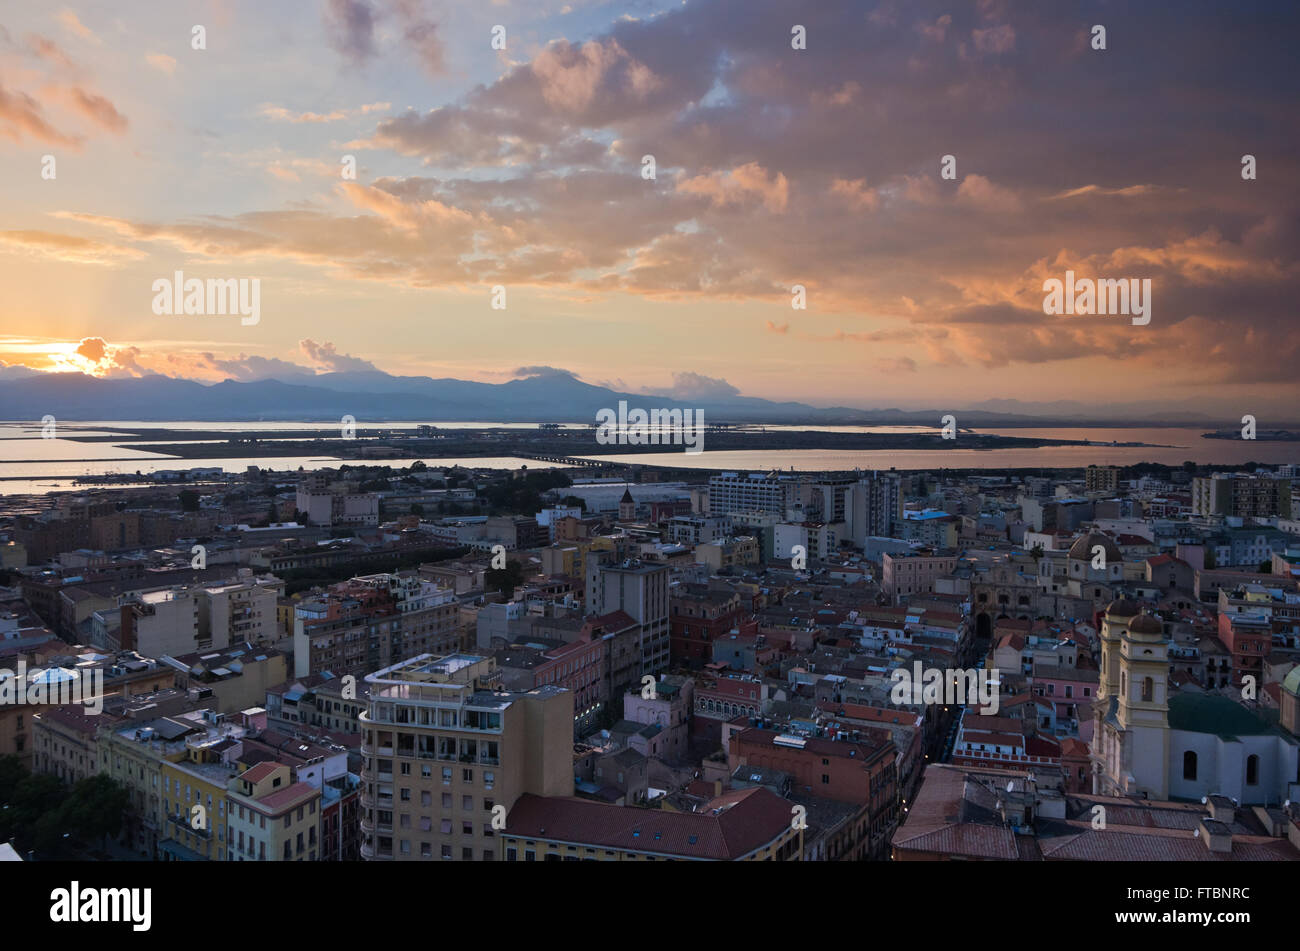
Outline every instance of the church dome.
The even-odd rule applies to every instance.
[[[1163,634],[1163,627],[1160,621],[1152,615],[1143,612],[1133,619],[1128,626],[1130,633],[1141,634],[1151,634],[1158,635]]]
[[[1287,692],[1294,695],[1300,695],[1300,665],[1296,665],[1287,675],[1282,682],[1282,689]]]
[[[1112,539],[1098,532],[1089,532],[1075,541],[1068,552],[1068,559],[1090,561],[1093,556],[1093,549],[1099,545],[1103,548],[1105,556],[1107,562],[1122,562],[1123,556],[1121,551]]]
[[[1136,617],[1140,612],[1140,607],[1137,603],[1126,598],[1120,598],[1110,603],[1107,607],[1105,612],[1107,616],[1118,618]]]

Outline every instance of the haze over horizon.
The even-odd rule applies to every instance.
[[[767,0],[451,4],[410,0],[326,0],[306,8],[218,0],[187,11],[132,2],[7,10],[0,22],[0,191],[8,214],[0,235],[0,382],[35,372],[79,371],[98,377],[307,382],[327,373],[371,372],[500,383],[538,373],[564,373],[611,390],[703,402],[746,397],[868,409],[984,408],[1002,413],[1197,414],[1204,418],[1275,417],[1293,405],[1300,357],[1296,97],[1291,47],[1300,12],[1272,4],[1183,3],[1176,12],[1077,2],[1050,5],[834,2],[808,8]],[[1151,324],[1110,316],[1045,316],[1041,283],[1066,274],[1153,281]],[[261,280],[261,318],[155,315],[152,283],[180,271],[188,277]],[[1089,30],[1104,23],[1108,48],[1091,49]],[[807,310],[791,309],[794,284],[807,287]],[[807,49],[791,48],[793,23],[807,28]],[[506,49],[490,49],[493,26],[506,26]],[[506,310],[491,308],[493,286],[509,291]],[[1258,179],[1241,177],[1245,154],[1257,158]],[[206,27],[206,49],[190,47],[194,24]],[[955,179],[940,177],[942,156],[955,157]],[[339,174],[346,155],[356,156],[356,179]],[[41,178],[43,157],[57,159],[57,176]],[[655,180],[642,177],[645,155],[655,156]]]

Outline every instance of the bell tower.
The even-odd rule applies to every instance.
[[[1122,774],[1116,778],[1127,794],[1144,794],[1155,799],[1168,799],[1168,782],[1170,735],[1168,716],[1168,646],[1161,622],[1154,616],[1143,613],[1132,619],[1120,643],[1118,701],[1115,717],[1121,734],[1125,737],[1122,761]]]

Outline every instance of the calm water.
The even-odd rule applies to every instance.
[[[1184,461],[1219,464],[1300,462],[1300,443],[1201,439],[1202,428],[1134,428],[1023,429],[993,428],[976,432],[1015,436],[1090,440],[1097,443],[1141,442],[1147,447],[1078,446],[1025,449],[966,450],[958,448],[939,450],[776,450],[708,451],[708,436],[704,439],[705,452],[693,455],[678,450],[650,453],[594,455],[589,459],[707,469],[799,470],[985,468],[1077,467],[1092,464],[1121,465],[1147,461],[1180,466]],[[182,459],[108,443],[81,443],[68,438],[44,439],[32,423],[0,423],[0,494],[49,492],[74,488],[73,480],[83,475],[150,473],[160,470],[218,466],[229,472],[241,472],[251,465],[282,470],[328,468],[346,461],[326,454]],[[270,430],[308,430],[324,428],[325,423],[240,422],[166,423],[167,428],[190,431],[218,429],[253,433]],[[426,457],[423,461],[431,467],[546,468],[546,463],[514,457],[486,456],[467,458]],[[134,426],[160,426],[147,423],[98,421],[61,426],[60,435],[112,434]],[[928,431],[916,426],[842,427],[822,426],[815,429],[838,432],[911,433]],[[447,429],[494,427],[535,430],[534,423],[466,423],[436,424]],[[772,430],[786,431],[802,427],[772,426]],[[395,466],[408,466],[411,460],[393,460]]]

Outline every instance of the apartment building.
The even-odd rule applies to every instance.
[[[135,650],[149,657],[178,656],[198,651],[221,650],[246,642],[258,645],[271,645],[280,638],[277,626],[277,603],[280,580],[267,577],[239,579],[227,583],[171,586],[165,589],[130,593],[120,600],[121,621],[119,640],[122,649]]]
[[[713,642],[729,633],[743,616],[740,595],[734,591],[716,590],[696,585],[676,585],[672,590],[670,602],[670,625],[671,651],[674,662],[704,664],[711,659]]]
[[[303,677],[329,671],[341,676],[349,674],[356,676],[393,664],[399,658],[420,653],[457,651],[461,645],[460,608],[453,592],[412,574],[378,574],[357,577],[333,586],[321,594],[302,599],[294,608],[294,676]]]
[[[1271,475],[1257,475],[1217,473],[1211,476],[1194,478],[1192,485],[1193,513],[1199,517],[1292,518],[1291,480],[1287,478],[1276,478]]]
[[[1089,465],[1085,471],[1085,488],[1087,492],[1112,493],[1118,491],[1119,481],[1119,470],[1115,467]]]
[[[897,767],[898,751],[889,732],[870,728],[840,735],[835,740],[806,736],[791,735],[754,727],[732,731],[728,751],[728,765],[733,772],[740,766],[765,768],[788,774],[794,787],[804,793],[826,799],[867,806],[868,857],[881,858],[887,852],[888,842],[899,816],[899,805]]]
[[[730,518],[724,515],[681,515],[670,519],[668,523],[668,539],[671,543],[694,546],[728,537],[732,531],[732,524]]]
[[[245,727],[211,710],[200,710],[147,720],[119,723],[98,732],[100,770],[126,789],[130,806],[126,821],[126,841],[149,858],[192,858],[199,854],[218,859],[225,841],[224,793],[219,806],[213,782],[234,772],[238,741],[247,733]],[[207,836],[198,836],[192,813],[193,805],[208,805],[194,798],[196,788],[212,794],[214,808],[207,812]],[[203,781],[197,777],[201,768]]]
[[[626,613],[640,625],[640,669],[637,677],[657,674],[667,669],[670,657],[669,594],[670,569],[665,565],[629,560],[617,564],[601,565],[596,573],[595,582],[588,594],[588,612],[603,616],[619,610]]]
[[[777,560],[795,559],[798,554],[798,549],[802,549],[805,565],[811,561],[827,559],[838,551],[839,537],[837,526],[816,522],[778,523],[774,528],[774,555]]]
[[[867,537],[896,537],[903,516],[904,498],[901,476],[890,472],[874,472],[860,478],[858,482],[848,488],[844,501],[844,517],[847,535],[858,548],[865,548]]]
[[[953,551],[919,549],[905,553],[883,553],[882,558],[882,591],[896,601],[912,595],[934,593],[937,579],[951,574],[957,565],[957,553]]]
[[[220,651],[186,654],[178,657],[162,656],[160,664],[174,668],[176,687],[192,692],[195,700],[222,713],[233,714],[263,704],[268,688],[283,683],[287,675],[287,660],[284,654],[272,648],[260,647],[244,642]]]
[[[760,564],[762,553],[760,541],[756,536],[744,535],[704,543],[696,547],[694,552],[696,561],[705,566],[713,573],[719,573],[729,569]]]
[[[501,821],[522,795],[569,796],[573,791],[573,693],[550,685],[520,693],[498,690],[499,675],[492,657],[464,654],[439,656],[424,654],[382,669],[366,678],[370,691],[369,707],[361,719],[364,732],[361,811],[361,859],[368,861],[499,861]]]
[[[263,761],[229,779],[227,812],[228,820],[228,861],[317,861],[321,853],[320,819],[322,800],[321,788],[304,781],[294,781],[291,767],[272,761]]]
[[[305,474],[300,480],[297,489],[296,510],[306,513],[312,525],[367,527],[377,526],[379,522],[379,494],[371,492],[359,492],[356,483],[338,479],[337,473],[323,470]]]
[[[789,506],[798,499],[801,479],[776,474],[725,472],[709,478],[709,515],[720,516],[740,511],[753,512],[766,512],[784,516]]]

